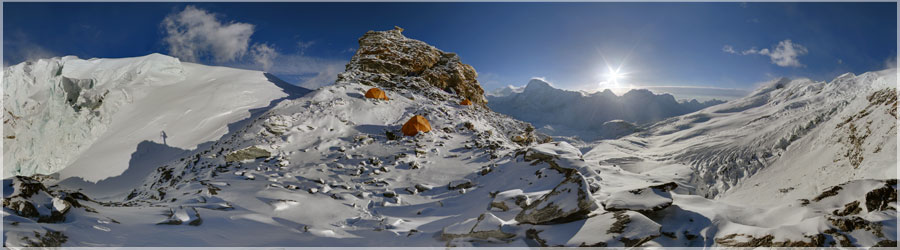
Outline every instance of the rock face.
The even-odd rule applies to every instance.
[[[444,52],[421,41],[408,38],[402,35],[403,28],[396,27],[392,31],[369,31],[359,39],[359,48],[346,67],[346,71],[338,76],[337,83],[346,82],[353,79],[365,84],[390,88],[398,84],[418,81],[425,82],[433,86],[458,95],[482,106],[487,103],[483,90],[477,80],[477,74],[472,66],[461,63],[459,56],[454,53]]]

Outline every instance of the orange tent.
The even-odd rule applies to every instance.
[[[472,102],[470,100],[466,99],[465,99],[458,104],[463,105],[472,105]]]
[[[401,130],[404,135],[410,136],[414,136],[420,132],[429,132],[431,129],[430,123],[428,121],[425,117],[419,115],[415,115],[402,126]]]
[[[384,91],[378,88],[371,88],[366,92],[365,97],[368,98],[372,98],[385,100],[389,100],[389,99]]]

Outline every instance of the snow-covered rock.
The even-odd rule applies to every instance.
[[[610,211],[630,210],[640,212],[648,212],[663,209],[671,205],[673,201],[671,196],[670,191],[675,189],[678,185],[673,182],[657,185],[642,188],[615,192],[609,195],[607,199],[602,202],[605,210]]]
[[[642,214],[629,211],[619,211],[600,214],[582,221],[550,226],[538,226],[528,230],[527,236],[543,247],[557,246],[568,247],[632,247],[641,246],[651,240],[660,236],[660,225]]]
[[[494,112],[480,105],[460,106],[461,94],[439,88],[424,77],[363,67],[352,61],[339,83],[282,100],[255,112],[251,119],[229,126],[226,135],[173,156],[144,161],[127,188],[104,181],[93,183],[74,182],[37,175],[27,181],[5,179],[4,201],[20,199],[33,205],[36,216],[20,216],[20,206],[4,206],[4,246],[153,246],[386,246],[605,246],[609,247],[820,246],[896,246],[896,180],[880,180],[896,174],[896,103],[890,71],[840,77],[832,87],[801,81],[779,81],[746,98],[662,121],[637,134],[587,144],[515,139],[535,134],[531,125]],[[433,130],[413,136],[401,136],[400,126],[414,114],[427,117]],[[364,99],[362,94],[374,85],[385,90],[390,101]],[[405,55],[380,65],[406,67],[421,59]],[[41,222],[40,217],[65,210],[64,223]],[[233,76],[227,68],[216,68],[203,77],[214,78]],[[232,162],[229,154],[256,147],[255,153]],[[399,40],[399,31],[372,37]],[[120,191],[121,196],[94,195]],[[188,76],[191,66],[182,64]]]
[[[562,223],[584,219],[592,211],[597,207],[592,197],[587,183],[582,175],[573,169],[566,169],[565,173],[565,179],[555,187],[551,191],[527,206],[514,218],[520,223],[539,224],[551,224]]]
[[[503,227],[506,223],[490,212],[487,212],[476,218],[472,218],[449,226],[443,229],[441,236],[443,239],[448,240],[458,238],[468,238],[487,239],[492,238],[501,240],[513,237],[516,235],[512,233],[504,232]]]
[[[385,87],[392,86],[395,81],[394,77],[404,77],[413,76],[418,77],[434,87],[454,93],[477,104],[485,104],[484,91],[477,80],[477,74],[473,67],[460,62],[460,58],[456,53],[444,52],[419,40],[411,39],[402,35],[403,28],[396,27],[389,31],[369,31],[359,39],[359,48],[348,65],[346,71],[338,76],[337,82],[345,82],[352,81],[365,84],[378,85]]]

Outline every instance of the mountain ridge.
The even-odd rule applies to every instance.
[[[596,141],[580,148],[564,141],[551,141],[529,124],[479,105],[459,105],[468,94],[442,87],[443,78],[428,78],[406,72],[363,67],[358,60],[350,64],[338,82],[303,95],[279,100],[217,140],[162,162],[148,162],[147,173],[117,195],[104,196],[52,176],[36,175],[3,179],[5,246],[385,246],[446,247],[491,246],[706,247],[775,247],[896,246],[896,166],[896,71],[889,70],[843,77],[826,84],[802,79],[777,81],[744,98],[647,125],[642,131],[616,139]],[[401,126],[416,114],[427,118],[433,130],[402,137]],[[405,41],[398,30],[374,32],[366,36]],[[373,87],[382,88],[390,100],[364,98],[364,92]],[[610,127],[628,129],[627,122],[607,121]],[[403,61],[399,68],[410,67],[418,62]],[[431,50],[426,45],[403,48]]]
[[[587,141],[598,139],[613,139],[629,134],[628,132],[604,129],[603,123],[614,120],[621,120],[632,123],[636,127],[677,115],[685,114],[725,102],[716,100],[701,102],[695,100],[687,102],[678,102],[671,94],[656,94],[644,89],[633,89],[620,96],[616,95],[608,90],[588,94],[581,91],[572,91],[554,88],[551,84],[543,80],[535,78],[519,90],[511,88],[498,90],[508,95],[488,94],[489,107],[498,112],[535,124],[539,131],[553,135],[570,136],[574,135]]]

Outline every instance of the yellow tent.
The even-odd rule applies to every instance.
[[[429,132],[431,129],[430,123],[428,121],[424,116],[416,115],[410,119],[402,126],[401,130],[404,135],[410,136],[414,136],[420,132]]]
[[[366,92],[365,97],[368,98],[372,98],[385,100],[389,100],[389,99],[384,91],[378,88],[371,88]]]
[[[465,99],[458,104],[463,105],[472,105],[472,102],[470,100],[466,99]]]

